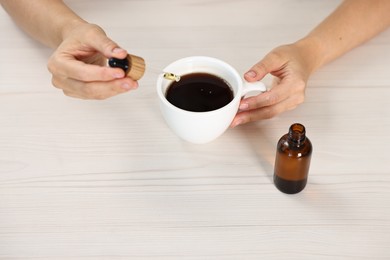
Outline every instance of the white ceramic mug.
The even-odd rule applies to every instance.
[[[159,100],[161,112],[166,122],[173,132],[183,139],[192,143],[198,143],[198,144],[210,142],[218,137],[227,130],[237,112],[241,98],[251,91],[258,91],[263,92],[267,89],[262,82],[249,83],[242,79],[238,72],[230,65],[220,60],[214,58],[202,56],[194,56],[181,59],[174,62],[167,66],[163,71],[173,73],[180,76],[192,73],[201,72],[212,74],[224,79],[228,83],[232,89],[234,94],[233,100],[225,106],[215,110],[204,112],[194,112],[181,109],[170,103],[166,98],[166,91],[172,81],[164,78],[162,73],[157,80],[157,92]]]

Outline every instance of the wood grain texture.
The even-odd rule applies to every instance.
[[[310,79],[305,103],[298,108],[275,118],[231,129],[214,142],[203,145],[193,145],[179,140],[166,126],[159,111],[155,88],[156,74],[147,70],[138,90],[104,101],[85,101],[66,97],[51,85],[46,63],[51,51],[25,36],[1,9],[0,14],[0,30],[4,36],[0,42],[1,62],[0,67],[0,259],[99,259],[171,259],[175,260],[236,259],[390,259],[390,173],[388,144],[390,140],[390,75],[390,31],[385,32],[320,70]],[[73,1],[66,1],[80,15],[104,28],[109,36],[130,52],[145,58],[147,65],[158,69],[179,58],[195,55],[208,55],[227,61],[242,73],[274,47],[293,41],[304,35],[330,12],[341,1],[292,1],[282,0],[266,1],[170,0],[162,2],[156,0],[122,1]],[[277,139],[295,122],[303,122],[314,147],[308,185],[302,193],[292,196],[282,194],[271,184]]]

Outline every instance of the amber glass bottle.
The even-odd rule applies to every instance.
[[[277,148],[274,171],[274,185],[281,191],[288,194],[293,194],[298,193],[304,189],[306,185],[308,176],[312,151],[312,145],[310,141],[306,136],[305,128],[302,124],[296,123],[289,128],[289,132],[280,138]]]

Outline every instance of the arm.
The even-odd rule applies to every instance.
[[[254,97],[242,100],[239,111],[232,123],[232,127],[245,123],[261,119],[270,118],[285,111],[293,109],[304,101],[304,93],[308,79],[314,71],[375,36],[390,26],[390,0],[345,0],[340,6],[312,31],[305,37],[292,44],[280,46],[273,50],[247,72],[244,76],[247,81],[258,81],[268,74],[275,76],[271,90]]]
[[[306,37],[302,39],[303,45],[306,41],[308,45],[316,46],[317,51],[317,63],[313,69],[316,69],[321,66],[328,63],[361,44],[365,42],[386,29],[390,26],[390,1],[386,0],[346,0],[328,17],[319,25]]]
[[[105,66],[107,58],[115,57],[121,59],[126,57],[127,52],[119,47],[117,44],[107,37],[103,29],[96,25],[87,22],[81,18],[68,7],[60,0],[0,0],[1,4],[19,26],[34,38],[55,50],[48,63],[48,68],[52,75],[52,81],[53,85],[62,90],[66,95],[84,99],[104,99],[134,89],[138,86],[137,82],[125,76],[123,70],[116,68],[110,68]]]
[[[87,23],[69,8],[60,0],[33,0],[35,1],[27,0],[0,0],[0,2],[5,10],[9,13],[16,23],[19,26],[34,38],[46,45],[50,47],[55,48],[59,46],[64,38],[76,27]]]

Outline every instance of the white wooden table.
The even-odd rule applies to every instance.
[[[310,80],[305,103],[298,108],[274,118],[228,130],[222,137],[207,145],[194,145],[180,140],[168,129],[159,111],[155,87],[156,75],[148,72],[141,81],[139,90],[103,101],[88,101],[69,98],[52,86],[46,64],[51,51],[32,40],[17,28],[2,9],[0,15],[0,171],[0,259],[181,259],[390,259],[390,72],[390,30],[386,32],[318,71]],[[150,66],[161,68],[179,58],[195,55],[213,56],[226,61],[242,73],[276,46],[294,41],[303,36],[337,6],[340,1],[284,0],[262,1],[158,0],[138,1],[66,1],[85,19],[103,26],[109,36],[131,52],[145,58]],[[272,178],[276,142],[294,122],[304,123],[314,148],[308,184],[304,192],[293,196],[280,193],[273,185]]]

